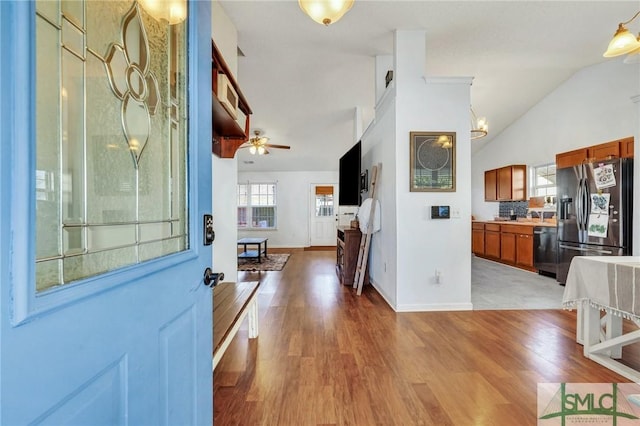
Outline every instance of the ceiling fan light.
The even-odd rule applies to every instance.
[[[607,49],[603,55],[603,57],[614,57],[629,53],[640,48],[640,41],[631,33],[625,28],[623,24],[620,24],[613,38],[610,42]]]
[[[254,147],[253,145],[249,147],[249,150],[252,155],[255,155],[257,150],[255,146]]]
[[[346,12],[350,10],[355,0],[298,0],[299,6],[311,19],[320,24],[327,26],[336,22],[343,17]]]
[[[266,151],[264,146],[259,146],[257,149],[258,154],[261,155],[265,154],[265,150]]]

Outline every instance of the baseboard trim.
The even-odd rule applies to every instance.
[[[392,303],[390,301],[387,294],[381,290],[377,284],[370,278],[369,281],[370,284],[389,306],[389,307],[395,311],[396,311],[396,309]]]
[[[379,287],[375,282],[376,281],[370,279],[370,283],[376,291],[395,312],[418,312],[441,311],[466,311],[473,310],[473,304],[471,303],[438,304],[408,304],[395,306],[390,301],[387,295]]]
[[[473,303],[450,303],[446,304],[442,304],[408,304],[398,305],[396,309],[397,312],[418,312],[441,311],[464,311],[473,310]]]
[[[335,245],[333,246],[310,246],[304,247],[304,251],[334,251],[336,250],[336,246]]]

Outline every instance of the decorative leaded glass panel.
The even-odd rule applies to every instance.
[[[186,180],[186,23],[173,25],[154,19],[135,1],[61,1],[41,0],[36,4],[37,51],[36,94],[37,146],[36,196],[36,271],[38,291],[187,249]]]

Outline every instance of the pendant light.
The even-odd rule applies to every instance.
[[[167,21],[169,25],[174,25],[182,22],[186,19],[187,13],[187,9],[186,0],[138,0],[143,9],[155,19],[159,21]]]
[[[640,49],[640,36],[637,37],[630,33],[625,26],[634,20],[640,15],[640,10],[629,20],[619,24],[618,28],[608,46],[608,47],[603,56],[608,58],[630,53],[639,49]]]
[[[471,132],[471,138],[472,140],[481,138],[487,136],[488,132],[488,123],[485,117],[478,118],[472,108],[470,108]]]
[[[299,6],[311,19],[320,24],[327,26],[338,21],[353,6],[354,0],[298,0]]]

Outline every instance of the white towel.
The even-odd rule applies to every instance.
[[[359,222],[359,226],[362,233],[366,233],[369,221],[370,212],[373,199],[371,198],[366,198],[362,203],[358,210],[357,215]],[[374,233],[380,230],[381,224],[380,217],[380,213],[381,209],[379,200],[376,200],[373,222],[373,227],[370,233]]]

